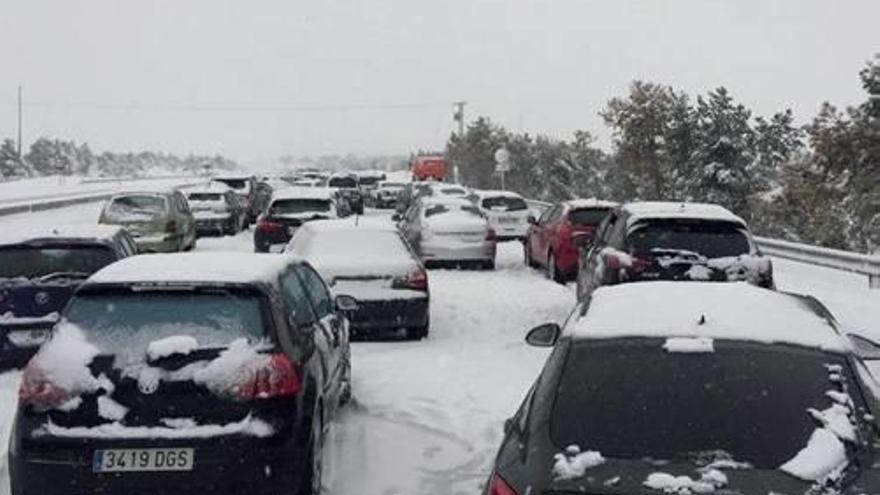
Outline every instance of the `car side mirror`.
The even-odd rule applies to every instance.
[[[398,213],[394,213],[391,218],[392,218],[393,221],[397,222],[401,221],[401,215]]]
[[[533,215],[529,215],[527,218],[527,222],[532,225],[536,225],[537,224],[537,220],[535,216]]]
[[[546,323],[535,327],[528,332],[525,339],[528,344],[535,347],[553,347],[561,334],[561,327],[555,323]]]
[[[358,301],[354,297],[347,295],[338,295],[335,299],[335,306],[338,311],[347,312],[354,311],[358,309]]]
[[[514,418],[509,418],[504,421],[504,432],[507,436],[508,435],[515,430],[515,423]]]
[[[880,344],[872,340],[861,335],[851,333],[846,335],[853,345],[853,349],[856,355],[864,361],[873,361],[880,360]]]

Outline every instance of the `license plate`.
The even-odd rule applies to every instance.
[[[172,449],[118,449],[96,450],[93,457],[93,472],[99,473],[166,471],[192,471],[194,463],[194,448],[174,448]]]
[[[501,224],[507,224],[518,223],[518,218],[514,217],[499,217],[497,221]]]

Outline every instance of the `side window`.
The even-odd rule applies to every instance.
[[[305,265],[299,265],[295,269],[302,279],[305,287],[313,305],[318,319],[325,317],[333,312],[333,302],[322,278],[311,268]]]
[[[408,210],[405,216],[406,222],[411,224],[415,222],[418,217],[420,212],[420,208],[414,205]]]
[[[617,220],[614,226],[609,229],[608,237],[608,245],[615,248],[620,249],[624,249],[624,243],[627,232],[626,220],[622,217]]]
[[[555,205],[550,207],[543,211],[538,220],[538,224],[543,224],[547,222],[547,220],[551,214],[552,214],[556,207]]]
[[[126,256],[132,256],[138,253],[136,245],[130,236],[127,232],[122,232],[119,237],[119,242]]]
[[[179,211],[182,213],[187,213],[189,212],[189,208],[188,203],[186,199],[181,193],[176,194],[177,198],[179,207]]]
[[[599,240],[599,244],[603,245],[607,244],[610,234],[614,229],[616,223],[617,217],[617,212],[610,212],[602,224],[598,238]]]
[[[293,319],[299,329],[313,324],[316,320],[315,314],[303,284],[292,269],[288,269],[280,278],[282,296],[288,311],[292,312]]]

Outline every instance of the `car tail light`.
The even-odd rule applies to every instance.
[[[496,241],[497,238],[495,230],[491,228],[488,228],[486,234],[485,240],[488,241]]]
[[[518,495],[516,491],[506,483],[507,482],[496,473],[492,478],[489,486],[488,495]]]
[[[234,387],[235,395],[245,400],[276,398],[296,395],[302,388],[302,382],[294,364],[286,355],[279,353],[271,355],[258,367],[250,372],[244,381]]]
[[[67,391],[57,385],[48,378],[42,370],[30,364],[25,370],[22,377],[19,390],[19,400],[23,404],[32,406],[39,411],[43,411],[57,407],[61,405],[69,399],[69,395]]]
[[[273,232],[278,232],[282,230],[283,226],[282,224],[266,219],[262,219],[258,224],[257,228],[261,231],[266,233]]]
[[[428,291],[428,277],[426,271],[420,267],[416,267],[409,272],[406,282],[407,287],[414,290],[423,291]]]
[[[172,232],[172,233],[177,231],[177,225],[176,221],[172,219],[173,220],[169,220],[166,224],[166,232]]]

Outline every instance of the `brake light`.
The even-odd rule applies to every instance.
[[[20,385],[19,392],[19,401],[24,404],[32,406],[39,411],[43,411],[60,406],[69,399],[69,395],[67,391],[57,385],[48,378],[42,370],[32,365],[28,365],[23,374]]]
[[[488,495],[518,495],[516,491],[506,483],[504,479],[497,474],[492,477],[490,484]]]
[[[276,232],[280,231],[283,227],[283,225],[279,223],[273,222],[267,219],[264,219],[259,222],[257,227],[259,231],[266,232]]]
[[[486,234],[485,240],[488,241],[496,241],[497,238],[495,230],[491,228],[488,228]]]
[[[420,267],[416,267],[410,271],[407,277],[407,287],[414,290],[423,291],[428,291],[428,277],[426,271]]]
[[[166,227],[166,232],[176,232],[177,228],[177,224],[175,220],[172,219],[167,222]]]
[[[295,395],[302,389],[302,382],[294,364],[285,354],[277,353],[269,356],[255,369],[251,369],[242,383],[235,386],[233,390],[236,396],[244,400],[265,399],[283,397]]]

